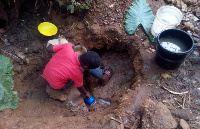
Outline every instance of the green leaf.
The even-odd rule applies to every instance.
[[[85,4],[84,9],[90,9],[90,7],[86,5]]]
[[[148,3],[144,0],[136,0],[130,7],[130,8],[127,12],[125,18],[125,29],[127,33],[127,34],[131,35],[134,34],[137,28],[140,24],[142,25],[144,30],[151,40],[152,42],[153,38],[151,32],[151,27],[153,23],[155,17]]]
[[[79,6],[80,9],[84,9],[84,6],[82,5]]]
[[[91,0],[85,0],[86,3],[90,1],[93,1]]]
[[[156,74],[152,76],[152,80],[156,79],[160,74]]]
[[[82,5],[78,2],[76,2],[76,5],[78,6]]]
[[[152,80],[156,79],[159,75],[160,74],[156,74],[152,76]]]
[[[74,13],[74,6],[72,5],[68,5],[67,8],[68,11],[69,9],[71,13]]]
[[[72,3],[76,2],[74,1],[76,0],[71,0]]]
[[[14,73],[12,71],[13,66],[10,62],[9,58],[5,57],[1,55],[0,56],[0,110],[2,110],[6,108],[10,108],[14,109],[18,107],[18,99],[19,99],[17,95],[17,91],[12,91],[13,87],[14,89],[14,84],[13,77]]]

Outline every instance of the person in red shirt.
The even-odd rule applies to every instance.
[[[52,87],[54,89],[66,89],[73,81],[80,93],[81,93],[89,98],[90,98],[90,93],[84,89],[83,84],[83,75],[84,77],[83,71],[87,71],[95,77],[99,79],[102,85],[106,85],[112,75],[112,71],[108,69],[107,69],[103,72],[104,71],[100,68],[101,62],[101,60],[98,54],[99,53],[97,53],[93,51],[87,52],[81,55],[78,55],[78,52],[74,52],[73,48],[73,44],[69,43],[57,44],[53,44],[55,45],[49,44],[46,49],[48,53],[52,53],[56,53],[55,54],[46,65],[42,75],[44,79],[48,82],[48,85]]]

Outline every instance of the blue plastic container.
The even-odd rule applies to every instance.
[[[87,96],[86,96],[84,100],[85,103],[91,106],[95,104],[96,101],[92,95],[89,99]]]

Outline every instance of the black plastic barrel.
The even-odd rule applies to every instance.
[[[179,68],[181,64],[182,63],[191,56],[193,52],[192,51],[194,48],[194,41],[192,37],[186,32],[182,30],[176,29],[169,29],[162,31],[157,37],[157,49],[155,45],[156,50],[156,54],[155,59],[156,63],[161,67],[165,69],[171,70]],[[179,39],[182,41],[183,41],[182,44],[183,46],[184,44],[187,49],[186,51],[182,52],[173,52],[168,50],[161,46],[160,42],[160,38],[161,39],[166,37],[171,37]],[[190,54],[191,55],[187,56],[189,52]]]

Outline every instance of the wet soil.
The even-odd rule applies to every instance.
[[[18,91],[19,101],[19,106],[16,110],[6,109],[0,112],[0,128],[4,129],[11,128],[59,128],[91,129],[96,128],[111,129],[119,128],[121,122],[127,128],[142,128],[141,120],[142,116],[140,109],[145,99],[149,98],[161,102],[165,105],[172,111],[183,108],[188,109],[192,111],[192,119],[187,121],[191,128],[199,128],[199,114],[200,82],[200,68],[199,64],[194,64],[188,60],[183,63],[177,70],[166,70],[159,67],[154,61],[155,53],[153,45],[144,33],[140,26],[134,35],[128,36],[124,30],[124,18],[127,10],[133,1],[127,0],[120,1],[116,0],[106,1],[108,0],[99,1],[95,0],[91,2],[91,8],[83,19],[79,17],[71,15],[66,15],[56,10],[52,9],[50,15],[47,14],[48,9],[42,7],[35,11],[28,10],[20,12],[20,18],[17,23],[7,26],[5,33],[1,33],[1,37],[7,37],[12,47],[15,51],[16,55],[12,53],[9,49],[2,44],[1,53],[6,56],[11,57],[11,61],[14,66],[14,90]],[[76,45],[84,45],[87,49],[96,51],[100,54],[105,65],[111,67],[114,72],[113,76],[107,85],[104,87],[99,86],[97,80],[89,75],[85,75],[85,79],[84,83],[87,88],[96,98],[100,98],[110,102],[110,105],[98,103],[91,107],[84,105],[83,98],[73,85],[67,92],[67,100],[63,101],[54,98],[46,92],[46,82],[41,75],[46,64],[52,56],[45,51],[45,47],[48,40],[58,37],[59,34],[64,35],[68,40]],[[49,37],[43,36],[38,32],[37,27],[42,21],[48,21],[52,22],[59,28],[59,32],[55,36]],[[148,0],[154,14],[161,5],[166,5],[164,1],[157,1]],[[177,95],[165,89],[161,88],[161,85],[177,93],[188,91],[188,94]],[[172,76],[172,78],[164,78],[161,76],[164,72]],[[110,118],[113,117],[120,121],[119,122]],[[197,48],[196,53],[200,52]],[[19,56],[24,58],[21,60]]]

